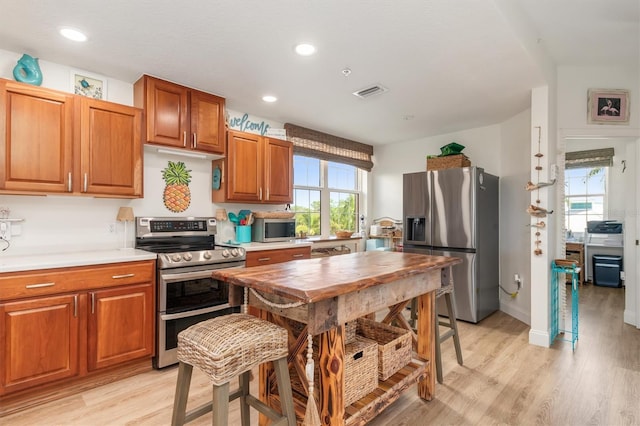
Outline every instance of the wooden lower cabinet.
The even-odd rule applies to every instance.
[[[127,361],[149,359],[149,367],[154,346],[155,280],[155,262],[150,260],[105,265],[0,274],[0,347],[0,396],[20,391],[38,391],[39,386],[58,381],[66,383],[120,365],[126,366]]]
[[[75,376],[79,373],[78,353],[79,337],[78,294],[44,297],[23,301],[0,304],[0,334],[2,341],[0,356],[2,390],[1,394],[25,389],[53,381]]]
[[[261,265],[272,264],[285,262],[293,260],[308,259],[311,257],[311,246],[307,246],[303,247],[270,250],[250,251],[246,252],[246,267],[260,266]]]
[[[88,327],[88,367],[89,371],[117,364],[153,354],[153,284],[149,284],[97,291],[89,293],[90,309]]]

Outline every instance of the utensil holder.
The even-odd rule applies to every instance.
[[[242,243],[246,243],[251,242],[251,226],[247,225],[237,225],[236,228],[236,241]]]

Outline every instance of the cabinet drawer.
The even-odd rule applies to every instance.
[[[248,267],[286,262],[292,260],[309,259],[311,254],[310,247],[299,247],[297,248],[270,250],[254,251],[246,253],[246,266]]]
[[[84,267],[42,270],[30,272],[18,272],[3,274],[0,278],[0,300],[7,300],[74,291],[80,291],[95,288],[101,288],[140,283],[153,282],[155,278],[155,269],[153,261],[143,261],[141,262],[127,262],[103,265],[95,265]]]

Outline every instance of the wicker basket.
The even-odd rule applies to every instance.
[[[376,374],[378,362],[378,356],[377,343],[373,341],[360,336],[355,336],[354,341],[345,345],[345,366],[344,370],[345,384],[344,399],[345,403],[345,407],[362,398],[376,389],[378,385],[378,375]]]
[[[336,231],[335,234],[337,238],[349,238],[353,235],[354,231]]]
[[[378,356],[377,343],[361,336],[355,336],[353,341],[345,345],[345,353],[344,380],[345,384],[344,397],[345,407],[362,398],[375,390],[378,385],[378,373],[377,375]],[[319,395],[319,351],[317,347],[317,343],[314,343],[314,351],[313,355],[315,366],[314,373],[315,393],[317,399]],[[290,368],[290,378],[293,390],[301,395],[306,395],[297,372],[294,368]]]
[[[289,219],[295,217],[295,212],[289,211],[253,211],[253,218],[266,218],[285,219]]]
[[[457,155],[452,155],[440,157],[427,158],[426,171],[436,170],[452,168],[467,167],[472,165],[468,157],[463,154],[459,154]]]
[[[357,334],[366,338],[371,339],[376,341],[378,346],[378,378],[382,381],[386,380],[411,361],[412,342],[411,336],[407,330],[395,327],[360,317],[357,321]]]
[[[357,321],[350,321],[345,324],[345,335],[344,340],[345,344],[347,344],[352,343],[355,339],[357,332]]]

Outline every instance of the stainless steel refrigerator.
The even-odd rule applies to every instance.
[[[457,318],[466,321],[476,323],[499,309],[499,198],[498,177],[486,173],[480,167],[465,167],[407,174],[403,174],[403,215],[404,219],[403,246],[406,252],[449,256],[461,258],[463,263],[452,267]],[[438,312],[447,312],[441,308],[439,301]]]

